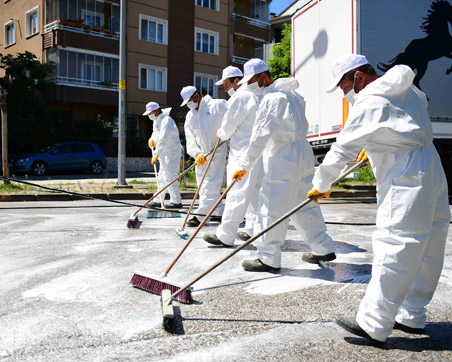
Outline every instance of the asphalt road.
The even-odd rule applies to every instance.
[[[175,234],[175,229],[181,226],[183,218],[146,219],[141,212],[139,229],[126,229],[126,222],[134,209],[98,201],[0,203],[0,220],[2,227],[0,247],[0,361],[247,361],[252,360],[275,361],[353,361],[452,361],[452,229],[449,233],[444,270],[434,298],[428,308],[428,322],[425,335],[411,335],[395,330],[382,349],[369,346],[363,339],[350,335],[334,324],[334,316],[341,314],[350,315],[356,311],[370,277],[372,256],[371,239],[376,209],[376,204],[336,200],[321,205],[329,231],[336,243],[338,259],[320,266],[303,263],[300,258],[301,253],[309,249],[291,225],[283,251],[282,268],[280,274],[244,272],[240,266],[242,259],[254,258],[254,248],[249,246],[195,284],[194,304],[175,305],[180,318],[178,334],[168,334],[161,326],[160,297],[131,287],[128,283],[136,270],[158,276],[185,242]],[[231,251],[209,246],[200,237],[206,232],[213,232],[218,224],[210,223],[196,238],[169,274],[168,281],[185,283]]]

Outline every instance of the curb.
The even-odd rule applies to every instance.
[[[33,193],[3,194],[0,195],[0,202],[16,202],[39,201],[68,201],[85,200],[88,198],[62,193],[42,193],[37,192]],[[153,194],[146,192],[132,192],[130,193],[100,193],[84,194],[95,198],[105,200],[147,200],[151,198]],[[376,197],[376,191],[374,186],[374,189],[364,190],[349,189],[349,190],[332,191],[330,198],[361,198]],[[195,191],[182,191],[181,196],[183,200],[192,200],[195,194]],[[169,200],[169,194],[166,195],[166,200]]]

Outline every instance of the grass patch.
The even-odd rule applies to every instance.
[[[24,191],[35,190],[35,188],[31,186],[27,185],[20,185],[12,183],[10,184],[1,183],[0,186],[0,192],[3,193],[14,193]]]
[[[345,179],[340,182],[339,182],[337,186],[339,186],[342,184],[347,184],[351,183],[360,184],[374,184],[376,183],[376,179],[370,166],[360,167],[356,172],[358,172],[358,178],[356,179],[351,178],[349,179]]]
[[[145,184],[149,183],[147,181],[133,180],[128,182],[130,184]]]

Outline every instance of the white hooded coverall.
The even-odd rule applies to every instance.
[[[408,66],[398,65],[389,70],[385,75],[369,84],[357,94],[355,103],[351,110],[344,128],[316,173],[312,187],[322,192],[329,190],[331,183],[349,161],[354,159],[362,147],[366,150],[377,181],[377,195],[378,203],[376,230],[373,235],[373,250],[374,256],[371,279],[356,317],[358,323],[372,338],[384,342],[391,332],[395,321],[413,328],[424,328],[426,320],[425,307],[432,298],[442,270],[450,213],[447,194],[447,184],[439,156],[433,144],[431,121],[427,111],[427,100],[424,94],[412,84],[415,75]]]
[[[260,97],[253,93],[246,90],[246,86],[242,85],[233,95],[228,101],[228,109],[223,119],[221,127],[217,132],[217,136],[223,140],[230,140],[230,148],[227,169],[227,177],[228,183],[232,182],[232,177],[238,166],[239,159],[248,148],[253,126],[256,116]],[[234,185],[227,195],[222,221],[216,232],[216,236],[225,244],[229,245],[233,245],[240,223],[242,222],[250,202],[257,198],[257,191],[255,186],[257,182],[257,177],[261,173],[262,165],[262,161],[259,161],[243,178],[243,179]]]
[[[306,194],[310,190],[314,169],[314,158],[312,150],[306,139],[308,124],[305,116],[304,99],[295,91],[298,87],[298,81],[293,78],[281,78],[266,88],[254,125],[249,147],[246,154],[240,161],[241,169],[250,170],[253,164],[262,156],[264,171],[264,176],[259,194],[258,209],[258,221],[254,231],[255,235],[306,198]],[[316,203],[311,203],[290,217],[301,235],[302,239],[311,245],[312,252],[317,255],[324,255],[335,251],[333,241],[326,232],[326,227],[320,209]],[[287,231],[289,220],[286,220],[266,233],[254,242],[257,248],[257,256],[264,264],[279,268],[281,264],[281,247],[284,242]]]
[[[162,113],[157,118],[153,125],[153,132],[149,140],[153,140],[156,146],[153,154],[159,156],[160,165],[158,179],[160,188],[164,187],[178,176],[180,167],[181,151],[181,146],[178,129],[173,119],[169,116],[171,108],[162,109]],[[170,195],[170,201],[175,204],[181,204],[181,197],[179,187],[177,182],[175,182],[162,194],[163,200],[167,191]]]
[[[221,125],[223,117],[227,110],[227,100],[213,99],[209,95],[205,95],[200,102],[199,109],[190,110],[187,114],[184,128],[186,137],[187,153],[194,158],[202,154],[206,154],[214,149],[218,139],[216,135],[217,131]],[[227,145],[223,145],[218,148],[199,192],[199,205],[197,209],[192,212],[195,214],[207,214],[221,195],[220,191],[224,176]],[[196,166],[196,176],[198,187],[208,163],[207,161],[203,166]],[[223,211],[224,205],[220,204],[212,215],[221,216]],[[200,221],[204,218],[201,216],[194,216]]]

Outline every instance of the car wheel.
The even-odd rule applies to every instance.
[[[101,161],[95,160],[97,161],[93,161],[90,165],[90,169],[91,173],[96,174],[100,174],[103,168],[103,165]]]
[[[31,167],[31,172],[35,175],[41,176],[47,173],[47,166],[44,162],[40,161],[37,161],[33,163]]]

